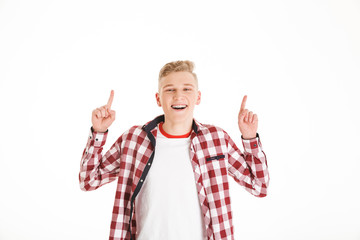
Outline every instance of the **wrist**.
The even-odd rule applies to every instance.
[[[104,129],[97,129],[92,126],[93,127],[91,127],[93,132],[102,133],[104,133],[108,131],[108,129],[102,130]]]
[[[257,134],[253,134],[255,135],[242,135],[242,137],[244,140],[248,140],[253,139],[257,137]]]

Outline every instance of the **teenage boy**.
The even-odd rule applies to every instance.
[[[262,149],[258,133],[258,116],[245,108],[247,96],[243,98],[238,118],[239,129],[242,135],[243,154],[226,132],[218,127],[199,123],[193,117],[194,107],[200,103],[201,96],[196,75],[193,71],[194,65],[189,61],[168,62],[161,70],[159,76],[159,90],[156,94],[156,103],[163,109],[164,115],[159,116],[142,126],[134,126],[121,135],[106,153],[102,155],[103,146],[106,140],[109,127],[115,119],[115,111],[110,109],[115,94],[112,90],[107,104],[92,111],[92,125],[88,140],[82,156],[79,177],[81,189],[85,191],[94,190],[107,183],[118,180],[109,239],[168,240],[234,239],[228,179],[229,175],[252,194],[258,197],[266,196],[269,179],[266,157]]]

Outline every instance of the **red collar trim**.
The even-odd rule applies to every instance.
[[[171,135],[165,132],[163,128],[163,123],[162,121],[159,125],[159,129],[160,131],[165,137],[170,138],[188,138],[190,136],[191,132],[191,130],[189,133],[182,135]]]

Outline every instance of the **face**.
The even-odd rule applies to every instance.
[[[197,83],[195,79],[191,73],[187,72],[173,72],[168,75],[160,80],[159,87],[159,93],[156,94],[156,98],[158,106],[162,107],[165,115],[165,120],[168,120],[174,123],[177,123],[186,121],[190,122],[193,118],[193,113],[195,105],[200,104],[201,94],[197,87]]]

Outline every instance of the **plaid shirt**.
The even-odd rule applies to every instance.
[[[258,133],[256,138],[249,140],[242,140],[245,153],[241,152],[226,132],[217,126],[201,124],[194,119],[190,137],[191,141],[189,151],[195,180],[208,240],[234,239],[231,206],[229,192],[228,174],[233,177],[236,182],[243,186],[252,194],[258,197],[266,196],[269,179],[266,157],[262,149]],[[91,127],[88,140],[82,156],[79,176],[80,188],[85,191],[94,190],[103,185],[117,179],[118,182],[113,210],[109,239],[129,239],[136,240],[135,199],[141,188],[151,167],[154,157],[157,132],[159,123],[164,121],[164,114],[142,126],[134,126],[120,136],[107,152],[102,156],[102,152],[108,132],[102,133],[95,133]]]

